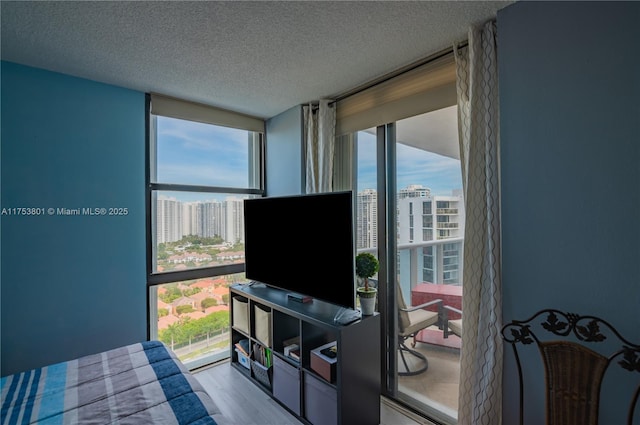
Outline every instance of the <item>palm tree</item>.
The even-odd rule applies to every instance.
[[[179,337],[182,332],[181,322],[177,322],[168,326],[166,330],[163,333],[163,337],[167,336],[170,338],[170,342],[171,350],[174,351],[175,341]]]

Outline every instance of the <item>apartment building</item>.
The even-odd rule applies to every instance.
[[[460,192],[448,196],[438,195],[432,195],[430,189],[420,185],[411,185],[399,191],[397,206],[398,216],[398,246],[401,250],[401,270],[405,256],[402,251],[416,257],[409,263],[416,265],[417,281],[423,282],[461,285],[462,272],[462,239],[464,235],[464,202]],[[452,240],[443,244],[444,240]]]
[[[230,243],[244,242],[243,215],[243,199],[230,198],[222,202],[217,201],[197,202],[182,202],[178,200],[160,197],[156,202],[157,236],[157,243],[174,242],[179,240],[188,235],[195,235],[205,237],[214,237],[218,236]]]

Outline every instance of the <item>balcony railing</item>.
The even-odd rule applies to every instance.
[[[462,285],[461,278],[463,274],[463,237],[458,237],[454,238],[446,238],[423,242],[402,243],[397,246],[399,259],[398,268],[398,274],[400,283],[403,289],[404,294],[408,300],[410,289],[415,287],[419,283],[424,283],[423,275],[423,271],[425,264],[423,257],[423,248],[428,247],[433,247],[431,257],[431,262],[429,268],[433,270],[433,282],[429,281],[429,283],[442,284],[451,284]],[[458,270],[459,281],[454,283],[448,282],[445,273],[451,273],[451,264],[445,264],[444,257],[448,258],[455,257],[454,250],[447,249],[445,255],[444,244],[459,244],[458,255]],[[359,249],[358,252],[369,252],[376,255],[377,248],[368,248],[364,249]]]
[[[431,283],[440,284],[452,284],[445,274],[451,272],[450,264],[445,264],[444,258],[449,257],[448,262],[451,262],[451,250],[447,249],[447,255],[445,255],[444,244],[459,244],[458,255],[458,275],[462,276],[462,266],[463,244],[464,238],[458,238],[446,238],[437,240],[422,242],[402,244],[398,244],[399,268],[399,280],[404,292],[408,296],[410,290],[418,284],[427,281],[423,276],[424,260],[423,248],[428,247],[432,247],[430,255],[431,259],[430,264],[430,269],[433,270]],[[462,285],[461,281],[454,284]]]
[[[436,214],[441,215],[445,214],[449,214],[449,215],[453,214],[457,215],[458,213],[458,209],[456,208],[437,208],[436,210]]]
[[[455,229],[459,228],[459,223],[452,223],[442,222],[438,222],[437,224],[437,228],[440,229]]]

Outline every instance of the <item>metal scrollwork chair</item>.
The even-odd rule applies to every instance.
[[[617,330],[607,322],[594,316],[582,316],[550,309],[540,311],[525,321],[514,320],[502,327],[502,337],[505,342],[511,344],[515,357],[519,379],[519,393],[520,423],[522,425],[524,416],[523,395],[523,367],[518,347],[534,344],[538,347],[545,375],[545,383],[546,425],[598,425],[603,380],[613,363],[632,374],[628,375],[631,381],[629,387],[633,388],[628,412],[623,412],[626,416],[626,425],[632,425],[637,403],[640,395],[640,345],[634,344],[623,338]]]
[[[412,376],[422,373],[428,369],[428,360],[423,354],[414,349],[416,345],[416,336],[418,332],[431,326],[436,325],[441,326],[442,304],[442,299],[433,300],[416,306],[406,306],[400,285],[396,285],[397,289],[397,301],[399,318],[398,323],[399,327],[398,334],[399,353],[404,365],[406,371],[398,372],[399,376]],[[406,359],[405,354],[409,354],[417,358],[420,363],[419,367],[412,369]],[[424,309],[437,304],[437,311],[430,311]],[[412,338],[412,348],[407,347],[406,342],[407,338]]]

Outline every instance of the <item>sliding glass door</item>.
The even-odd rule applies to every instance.
[[[457,424],[460,337],[443,329],[443,314],[453,320],[458,319],[462,305],[463,242],[465,218],[457,130],[456,105],[396,122],[395,159],[395,209],[397,216],[395,259],[397,272],[395,283],[398,287],[396,305],[398,309],[406,308],[411,324],[403,326],[403,319],[398,322],[395,338],[400,348],[395,365],[395,391],[396,397],[427,415],[445,423]],[[409,311],[418,306],[424,306],[414,311]],[[406,326],[412,328],[405,333]]]
[[[457,319],[462,306],[462,249],[464,230],[464,204],[458,146],[456,112],[456,105],[356,133],[357,147],[357,202],[356,235],[358,252],[371,252],[381,260],[381,268],[375,280],[379,283],[378,311],[383,315],[385,345],[394,349],[386,350],[384,359],[385,395],[428,417],[447,424],[457,424],[460,337],[443,329],[443,315],[445,310],[451,320]]]

